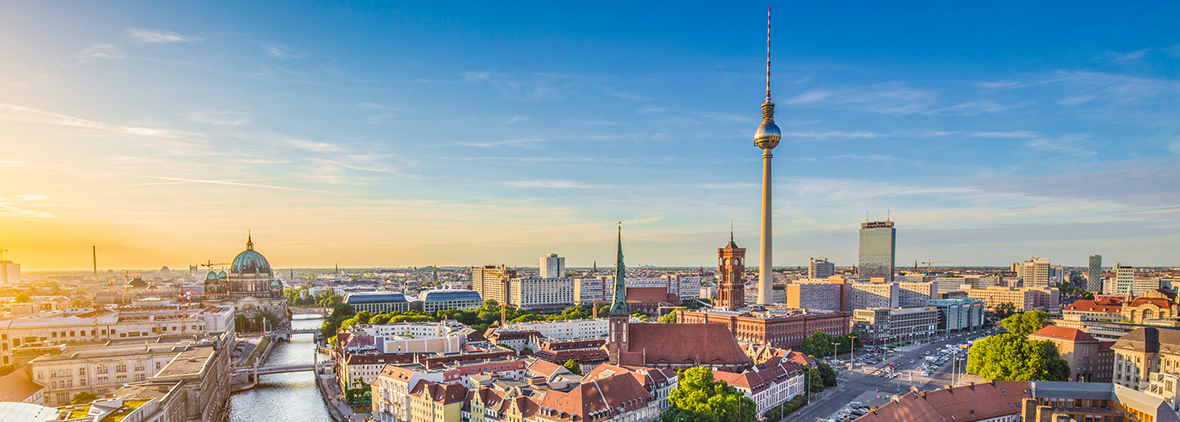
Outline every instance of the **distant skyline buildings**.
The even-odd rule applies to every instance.
[[[1098,292],[1102,292],[1103,275],[1102,260],[1102,255],[1091,255],[1089,258],[1089,263],[1087,271],[1087,291],[1097,294]]]
[[[559,278],[565,276],[565,257],[559,257],[556,253],[552,253],[540,258],[539,274],[541,278]]]

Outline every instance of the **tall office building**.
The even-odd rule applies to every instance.
[[[1102,267],[1102,259],[1101,255],[1091,255],[1089,258],[1089,266],[1087,274],[1087,290],[1096,294],[1102,291],[1102,278],[1103,274]]]
[[[1134,268],[1128,265],[1124,265],[1120,263],[1116,263],[1112,268],[1115,274],[1114,289],[1114,294],[1125,295],[1133,294],[1134,272]]]
[[[553,253],[540,258],[540,274],[541,278],[560,278],[565,276],[565,258]]]
[[[21,277],[20,264],[9,261],[0,261],[0,285],[16,284],[21,282]]]
[[[827,258],[811,258],[808,270],[808,277],[813,279],[830,277],[835,275],[835,267],[834,263],[829,262]]]
[[[516,269],[508,268],[503,265],[497,266],[487,265],[480,267],[472,267],[471,270],[472,277],[471,290],[478,292],[484,300],[494,300],[502,304],[507,303],[508,297],[508,283],[510,279],[518,277]]]
[[[860,231],[858,278],[864,279],[877,278],[883,278],[890,282],[894,280],[896,234],[893,221],[864,222]]]
[[[1035,257],[1016,266],[1017,270],[1017,275],[1023,279],[1024,287],[1046,287],[1050,285],[1051,271],[1050,260]]]

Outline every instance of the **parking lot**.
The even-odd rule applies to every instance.
[[[842,421],[844,417],[855,418],[868,412],[870,407],[883,405],[889,401],[891,396],[914,387],[925,390],[940,388],[944,385],[952,384],[952,376],[957,386],[972,381],[979,382],[983,380],[963,372],[969,345],[978,339],[997,333],[997,328],[966,333],[957,333],[922,343],[896,347],[868,346],[857,352],[854,359],[851,354],[839,355],[834,359],[830,356],[823,358],[838,372],[838,386],[825,391],[823,397],[785,420],[811,422]]]

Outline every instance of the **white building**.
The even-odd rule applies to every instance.
[[[700,289],[703,284],[703,278],[698,276],[672,275],[667,275],[659,277],[637,277],[633,278],[629,277],[625,280],[628,288],[643,287],[662,287],[667,289],[667,292],[675,295],[679,298],[680,302],[696,299],[700,297]],[[605,277],[604,293],[604,297],[613,297],[614,291],[614,281],[613,277]]]
[[[768,410],[804,393],[805,373],[796,364],[778,357],[774,357],[769,360],[741,374],[714,370],[713,374],[715,379],[725,381],[756,403],[756,415],[762,415]]]
[[[1120,263],[1116,263],[1112,269],[1115,274],[1114,285],[1114,294],[1125,295],[1132,294],[1134,285],[1134,268],[1129,265],[1124,265]]]
[[[0,261],[0,285],[6,285],[21,283],[21,275],[20,264],[14,262],[9,260]]]
[[[566,340],[600,338],[605,337],[608,333],[608,321],[604,318],[594,319],[516,323],[505,324],[504,331],[536,331],[544,337],[557,340]],[[638,322],[637,318],[632,320]]]
[[[578,304],[589,304],[606,300],[605,291],[605,285],[607,284],[606,277],[596,277],[592,278],[577,278],[573,280],[574,286],[574,301]]]
[[[540,258],[540,276],[543,278],[560,278],[565,276],[565,257],[560,257],[555,253],[553,253]]]
[[[509,280],[509,304],[524,309],[542,311],[559,311],[574,305],[574,278],[555,278],[519,277]]]
[[[834,263],[829,262],[825,256],[821,258],[811,258],[808,270],[808,278],[814,279],[831,277],[831,276],[835,275],[835,267]]]
[[[847,296],[849,304],[844,309],[851,311],[858,309],[885,308],[898,308],[900,296],[898,283],[872,282],[867,283],[849,283]]]
[[[466,338],[463,325],[452,321],[442,322],[413,322],[379,325],[355,325],[340,333],[348,333],[344,350],[350,354],[363,353],[390,354],[415,353],[457,353],[462,351]]]

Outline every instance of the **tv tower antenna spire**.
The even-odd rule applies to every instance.
[[[770,72],[771,62],[770,55],[771,33],[771,9],[768,5],[767,26],[767,55],[766,66],[767,70],[766,81],[766,99],[768,103],[771,97],[770,78]]]

